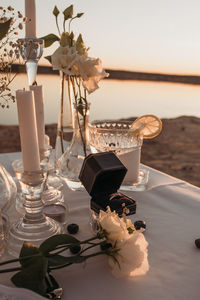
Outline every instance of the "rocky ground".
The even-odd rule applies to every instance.
[[[174,119],[163,119],[163,130],[159,136],[151,140],[145,140],[142,149],[142,162],[147,165],[171,175],[189,182],[200,187],[200,118],[182,116]],[[0,126],[0,153],[20,151],[20,143],[18,126]],[[54,146],[56,134],[56,124],[46,125],[46,134],[50,137],[51,145]]]

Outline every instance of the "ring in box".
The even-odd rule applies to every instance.
[[[108,205],[112,211],[116,211],[120,217],[124,211],[128,215],[134,214],[136,211],[136,202],[129,197],[121,193],[117,192],[124,178],[127,171],[125,167],[118,158],[113,152],[102,152],[88,155],[85,159],[82,166],[80,173],[79,178],[87,191],[91,196],[91,209],[98,214],[100,210],[106,211]]]

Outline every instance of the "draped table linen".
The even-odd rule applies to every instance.
[[[140,192],[123,192],[137,201],[137,209],[135,215],[130,216],[132,222],[139,220],[145,220],[148,228],[144,234],[149,244],[148,253],[150,268],[149,272],[144,276],[136,277],[130,280],[122,279],[117,279],[112,276],[108,265],[106,256],[96,257],[89,260],[84,264],[79,264],[54,271],[54,274],[60,285],[64,290],[64,294],[62,299],[85,300],[119,299],[128,300],[132,299],[141,300],[153,300],[157,299],[168,300],[188,300],[189,298],[193,300],[199,300],[200,288],[200,250],[195,247],[194,242],[196,238],[200,238],[200,189],[188,183],[153,169],[146,166],[141,166],[149,171],[149,183],[146,191]],[[86,191],[80,192],[74,192],[65,187],[65,194],[70,210],[68,219],[68,223],[75,223],[79,224],[80,228],[77,238],[84,239],[89,237],[93,234],[90,225],[90,197]],[[14,153],[10,154],[0,154],[0,163],[13,175],[11,164],[13,160],[19,158],[20,153]],[[7,273],[5,274],[0,274],[0,283],[7,286],[13,286],[9,279],[13,273]],[[1,260],[8,258],[6,254]]]

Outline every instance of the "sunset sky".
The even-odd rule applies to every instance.
[[[37,14],[37,32],[38,38],[51,32],[57,34],[54,17],[52,11],[55,4],[61,11],[72,3],[76,13],[81,12],[85,13],[83,17],[77,20],[72,23],[72,29],[77,34],[82,33],[86,46],[90,48],[89,55],[92,57],[100,57],[105,68],[122,69],[126,70],[194,74],[200,75],[200,0],[126,0],[122,1],[116,0],[76,0],[72,1],[56,0],[36,0]],[[6,6],[10,5],[24,13],[24,0],[1,0],[1,5]],[[58,44],[43,53],[49,56],[55,49]]]

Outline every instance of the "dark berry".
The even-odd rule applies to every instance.
[[[136,230],[140,230],[142,227],[145,231],[146,227],[146,222],[141,220],[137,220],[139,221],[135,221],[134,224]]]
[[[76,234],[78,232],[79,228],[79,226],[77,224],[73,223],[71,225],[70,223],[67,227],[68,232],[71,234]]]
[[[112,244],[110,243],[102,243],[104,244],[100,244],[102,245],[100,246],[102,251],[104,251],[112,247]]]
[[[195,242],[195,244],[197,248],[200,248],[200,239],[196,239]]]
[[[74,254],[78,254],[80,252],[81,248],[81,246],[79,245],[74,245],[69,248],[71,253]]]

